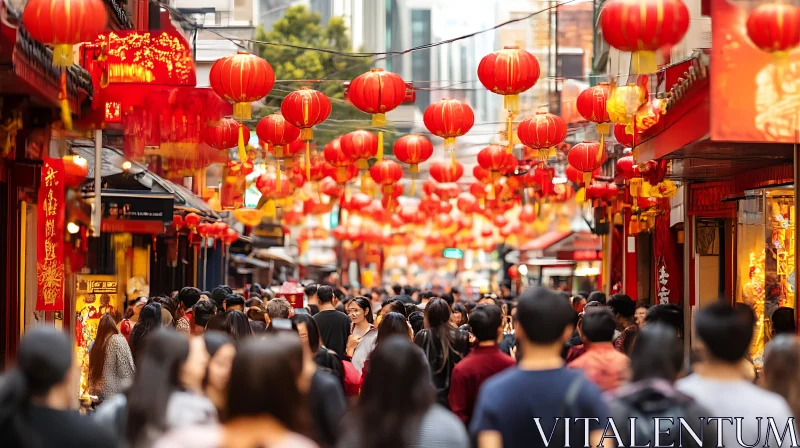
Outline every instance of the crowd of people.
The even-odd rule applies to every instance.
[[[800,347],[792,309],[778,309],[772,319],[772,336],[760,371],[748,357],[756,318],[749,306],[717,302],[698,311],[694,317],[696,341],[690,364],[685,366],[683,312],[677,305],[639,306],[625,294],[606,297],[601,291],[571,297],[542,288],[530,288],[520,296],[484,294],[475,302],[453,290],[446,293],[399,288],[360,295],[326,284],[305,286],[307,307],[295,310],[288,301],[254,284],[246,297],[223,285],[207,293],[188,286],[170,297],[132,299],[122,320],[104,314],[89,352],[88,393],[97,399],[93,410],[77,412],[81,371],[66,334],[47,328],[30,329],[21,339],[16,366],[0,377],[0,447],[268,447],[272,448],[341,447],[374,448],[435,447],[654,446],[713,446],[797,445],[793,419],[800,411]]]

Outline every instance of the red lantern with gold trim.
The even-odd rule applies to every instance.
[[[64,183],[66,188],[76,188],[82,185],[88,175],[88,163],[86,159],[77,155],[69,155],[62,158],[64,169]]]
[[[433,154],[433,144],[426,137],[416,134],[411,134],[402,137],[397,140],[394,145],[393,150],[395,156],[400,162],[408,164],[412,180],[410,194],[414,195],[415,180],[419,171],[418,165],[423,162],[427,161]]]
[[[457,162],[448,163],[444,160],[440,159],[433,162],[429,169],[430,176],[438,182],[457,182],[463,175],[463,165]]]
[[[505,46],[503,50],[497,51],[482,58],[477,71],[478,78],[485,88],[494,93],[504,96],[504,108],[512,113],[516,113],[519,108],[519,99],[518,95],[533,87],[538,80],[540,73],[539,63],[535,56],[517,46]]]
[[[618,143],[628,148],[632,148],[635,144],[635,135],[626,133],[626,125],[622,124],[614,124],[614,135]]]
[[[579,113],[588,121],[597,123],[597,131],[600,136],[601,145],[604,141],[605,135],[609,134],[610,130],[609,120],[610,120],[606,105],[610,95],[610,84],[606,83],[600,83],[597,85],[586,89],[580,93],[576,101],[576,107]]]
[[[352,80],[348,88],[348,98],[355,107],[364,112],[372,115],[372,126],[378,127],[386,124],[385,113],[395,109],[404,102],[407,87],[405,81],[398,75],[380,68],[373,68],[368,72],[358,76]]]
[[[562,118],[556,115],[546,112],[537,112],[533,117],[527,118],[519,124],[517,132],[521,143],[532,148],[537,149],[552,148],[564,141],[567,134],[567,128]]]
[[[22,15],[22,22],[31,37],[40,42],[53,45],[53,64],[59,67],[67,67],[73,65],[73,55],[72,46],[85,42],[92,42],[105,30],[108,20],[108,15],[104,3],[100,0],[28,0]]]
[[[785,57],[787,52],[791,51],[800,45],[800,8],[792,4],[775,2],[762,4],[753,9],[748,18],[746,26],[748,36],[755,46],[764,51],[780,57]]]
[[[240,120],[249,120],[252,116],[250,103],[257,101],[265,97],[273,88],[275,81],[275,74],[269,63],[261,57],[240,50],[236,55],[227,56],[219,59],[212,66],[209,73],[209,82],[212,88],[217,95],[233,104],[233,118]]]
[[[304,86],[286,96],[281,103],[281,114],[293,125],[301,129],[300,138],[306,142],[306,161],[310,160],[310,141],[313,140],[313,126],[317,125],[323,122],[330,116],[332,109],[330,99],[323,93]],[[307,164],[308,170],[311,164]],[[307,178],[311,174],[307,172]]]
[[[244,138],[249,141],[250,131],[245,126],[235,120],[228,118],[224,118],[215,124],[210,124],[203,128],[201,136],[204,142],[210,146],[219,150],[227,150],[236,146],[239,138],[239,131],[241,130]]]
[[[519,221],[526,224],[530,224],[535,222],[537,216],[535,207],[531,204],[527,204],[522,207],[518,216]]]
[[[285,159],[290,161],[294,154],[290,151],[286,151],[285,147],[299,138],[300,133],[300,129],[287,122],[281,114],[275,113],[262,118],[256,126],[256,133],[265,146],[270,146],[266,150],[272,153],[276,159],[281,160]]]
[[[397,183],[402,177],[402,167],[396,162],[391,160],[385,159],[374,164],[370,169],[370,175],[375,182],[383,187],[384,193],[390,192],[391,185]]]
[[[600,16],[600,22],[603,37],[609,45],[623,52],[632,52],[632,67],[635,74],[654,73],[657,69],[656,61],[654,52],[663,47],[675,45],[683,38],[689,27],[690,15],[687,6],[680,0],[609,0],[603,6]]]
[[[378,139],[374,133],[364,130],[357,130],[344,135],[340,139],[340,144],[341,152],[355,162],[358,169],[363,170],[369,169],[369,159],[376,157],[378,149]]]
[[[331,178],[338,184],[342,185],[348,183],[358,175],[359,171],[353,164],[349,165],[343,168],[341,167],[336,167],[326,162],[323,167],[323,175]]]
[[[499,176],[507,174],[515,169],[517,165],[517,161],[513,154],[507,153],[506,148],[499,145],[488,145],[479,151],[477,158],[478,163],[481,167],[489,172],[492,180],[497,179]]]
[[[348,167],[353,167],[357,170],[353,163],[355,161],[343,152],[341,145],[341,141],[338,137],[326,144],[323,150],[323,156],[327,164],[337,168],[343,175],[347,171]]]
[[[631,155],[630,155],[619,158],[616,163],[616,173],[622,176],[626,179],[629,180],[637,176],[638,167]]]
[[[583,185],[584,181],[584,173],[574,167],[568,163],[565,168],[565,176],[569,181],[579,185]],[[601,169],[597,168],[591,173],[593,178],[601,174]]]
[[[452,166],[456,164],[455,157],[455,144],[456,138],[465,134],[471,129],[474,123],[474,114],[470,106],[460,101],[450,98],[446,98],[429,105],[426,109],[423,116],[423,120],[426,127],[432,134],[445,139],[445,149],[450,152]]]
[[[596,142],[583,142],[572,147],[567,155],[568,163],[576,169],[583,172],[583,181],[584,185],[588,185],[592,177],[592,172],[597,169],[602,167],[603,163],[607,160],[607,154],[604,146]]]

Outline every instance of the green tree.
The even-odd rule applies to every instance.
[[[336,137],[357,129],[369,129],[371,123],[370,116],[344,101],[344,80],[349,80],[371,69],[372,58],[335,54],[321,51],[298,49],[285,46],[257,44],[256,52],[272,65],[278,81],[266,100],[266,107],[261,116],[279,111],[281,102],[286,95],[302,86],[308,86],[326,94],[332,101],[332,113],[326,122],[314,127],[314,140],[320,147]],[[323,49],[346,53],[351,52],[351,41],[349,32],[342,18],[333,16],[326,27],[322,25],[320,14],[309,11],[304,5],[289,7],[282,18],[275,22],[271,31],[267,31],[260,27],[256,30],[256,40]],[[385,134],[385,150],[390,153],[394,135],[390,132]]]

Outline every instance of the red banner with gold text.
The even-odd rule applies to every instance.
[[[63,311],[64,305],[64,282],[65,274],[64,251],[65,201],[64,166],[62,159],[44,158],[44,164],[42,169],[41,184],[38,194],[37,273],[37,296],[36,311]]]

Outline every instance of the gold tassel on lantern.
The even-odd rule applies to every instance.
[[[311,179],[310,172],[310,162],[311,164],[310,157],[311,159],[310,152],[310,141],[306,140],[305,155],[305,163],[306,179],[309,180]]]
[[[244,125],[240,124],[238,131],[238,153],[240,161],[243,165],[247,160],[247,156],[244,139],[243,132]]]
[[[374,127],[378,127],[385,126],[387,123],[386,117],[384,113],[377,113],[372,115],[372,126]]]
[[[65,130],[72,131],[72,116],[69,104],[66,82],[66,68],[62,68],[60,82],[60,89],[59,96],[61,109],[62,121]],[[71,46],[68,46],[71,50]]]
[[[384,138],[383,131],[379,131],[378,133],[377,144],[378,148],[377,149],[377,160],[380,161],[383,159],[384,151]]]
[[[73,65],[73,46],[70,44],[55,44],[53,50],[53,61],[54,65],[58,67],[65,68]]]
[[[602,160],[605,149],[605,145],[604,141],[605,135],[610,132],[610,127],[609,123],[598,123],[597,127],[597,131],[600,136],[599,142],[600,150],[597,154],[597,161]]]
[[[246,102],[238,102],[233,104],[233,118],[239,120],[250,120],[252,117],[252,112],[250,103]]]
[[[451,162],[452,173],[455,174],[457,170],[456,164],[456,160],[454,148],[449,150],[450,154]]]
[[[281,192],[281,171],[279,163],[276,167],[276,191]]]
[[[516,113],[519,109],[519,95],[514,94],[512,95],[504,95],[504,108],[511,113]]]
[[[592,179],[592,172],[590,171],[583,173],[583,183],[584,187],[588,187]]]
[[[510,111],[508,115],[507,122],[507,138],[508,142],[507,149],[507,154],[511,154],[513,150],[514,141],[513,134],[513,112]],[[516,94],[503,97],[507,100],[512,96],[518,98]]]
[[[657,71],[656,56],[654,52],[650,51],[636,51],[632,53],[632,58],[631,62],[633,71],[636,74],[645,74],[654,73]]]
[[[410,196],[414,196],[415,190],[415,181],[417,177],[419,170],[419,168],[417,164],[411,164],[409,169],[410,173],[411,181],[410,192]]]

